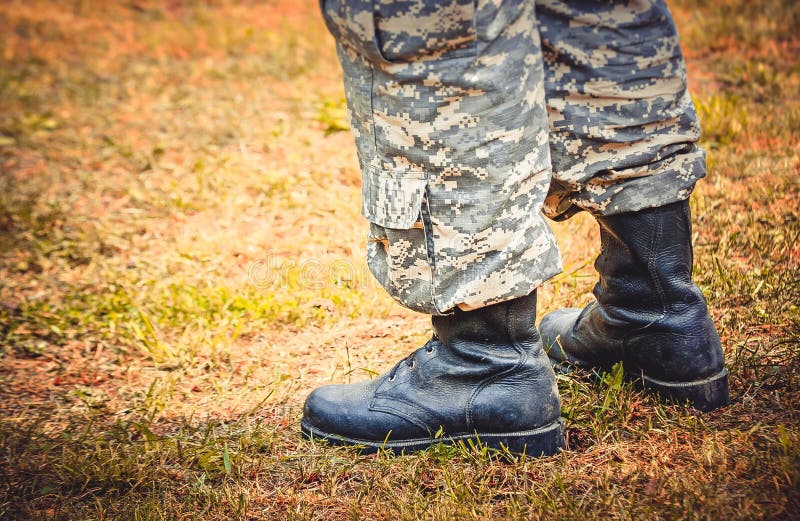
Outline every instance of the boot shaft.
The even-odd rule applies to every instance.
[[[634,218],[626,213],[596,218],[600,224],[601,240],[601,252],[594,265],[601,278],[594,290],[595,298],[612,320],[617,320],[628,325],[653,323],[672,313],[692,313],[703,317],[707,312],[704,297],[692,280],[693,251],[691,241],[691,223],[688,201],[681,201],[664,206],[638,211]]]
[[[506,429],[523,430],[531,425],[556,420],[560,413],[560,401],[553,370],[543,349],[541,338],[535,325],[536,307],[536,292],[530,295],[471,311],[456,310],[450,315],[432,317],[434,333],[438,343],[438,357],[425,367],[421,367],[417,376],[419,382],[448,382],[437,387],[447,387],[449,391],[448,395],[426,398],[434,401],[443,400],[438,410],[445,410],[444,403],[459,404],[457,409],[464,419],[468,430],[488,431],[496,427],[499,421]],[[419,401],[427,399],[419,395]]]
[[[456,307],[451,314],[431,317],[434,335],[447,345],[458,344],[461,340],[481,345],[489,349],[497,348],[501,350],[508,349],[512,344],[529,343],[538,344],[539,336],[535,326],[536,306],[536,291],[529,295],[470,311],[462,311]]]

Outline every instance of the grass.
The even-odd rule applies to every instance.
[[[376,287],[362,261],[365,224],[359,216],[359,176],[343,107],[340,70],[314,2],[110,2],[5,1],[0,12],[0,488],[0,519],[550,519],[792,519],[800,510],[800,307],[800,60],[800,11],[792,0],[673,1],[709,155],[709,174],[693,194],[696,254],[695,277],[707,295],[722,337],[731,379],[732,404],[706,415],[679,405],[662,404],[622,382],[619,368],[597,380],[583,374],[559,378],[569,449],[553,458],[509,461],[469,447],[437,447],[414,457],[369,456],[299,440],[302,399],[319,384],[369,378],[420,344],[427,336],[426,318],[401,309]],[[592,218],[584,215],[554,225],[565,259],[565,272],[541,288],[539,311],[589,302],[597,237]]]

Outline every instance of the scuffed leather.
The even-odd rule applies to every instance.
[[[472,311],[456,310],[450,315],[432,317],[434,336],[427,344],[399,363],[392,371],[369,382],[345,385],[330,385],[315,390],[307,399],[304,411],[305,420],[320,431],[356,439],[373,441],[382,440],[389,436],[391,440],[432,437],[442,428],[444,434],[471,433],[504,433],[531,430],[557,421],[560,415],[560,402],[553,372],[534,324],[536,298],[534,294]]]
[[[669,381],[692,381],[719,373],[723,368],[724,360],[718,333],[709,314],[704,296],[692,280],[693,253],[691,243],[691,224],[688,201],[683,201],[660,207],[597,218],[601,232],[601,252],[594,265],[601,278],[593,290],[597,301],[582,309],[564,309],[547,314],[539,325],[550,357],[559,361],[567,361],[583,367],[608,367],[621,360],[627,372],[642,372],[648,376]]]

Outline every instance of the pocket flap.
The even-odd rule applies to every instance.
[[[362,180],[362,215],[371,222],[387,228],[398,229],[411,229],[421,216],[421,207],[427,184],[426,175],[422,172],[395,172],[366,168],[363,173]]]

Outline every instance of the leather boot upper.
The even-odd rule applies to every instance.
[[[541,323],[541,330],[552,359],[569,361],[585,367],[608,367],[621,360],[628,371],[640,371],[651,377],[673,381],[688,381],[713,375],[722,370],[724,362],[718,334],[709,314],[702,291],[692,282],[693,253],[691,243],[691,224],[688,202],[683,201],[661,207],[597,218],[601,233],[601,253],[594,264],[600,278],[594,289],[596,301],[582,310],[571,309],[561,310],[548,314]]]
[[[363,440],[403,439],[432,437],[438,433],[449,435],[464,433],[502,433],[535,429],[559,420],[560,404],[554,374],[535,327],[535,294],[468,312],[456,310],[450,315],[433,317],[434,336],[429,342],[396,365],[391,371],[371,381],[355,384],[326,386],[312,392],[305,403],[304,420],[320,431]]]

